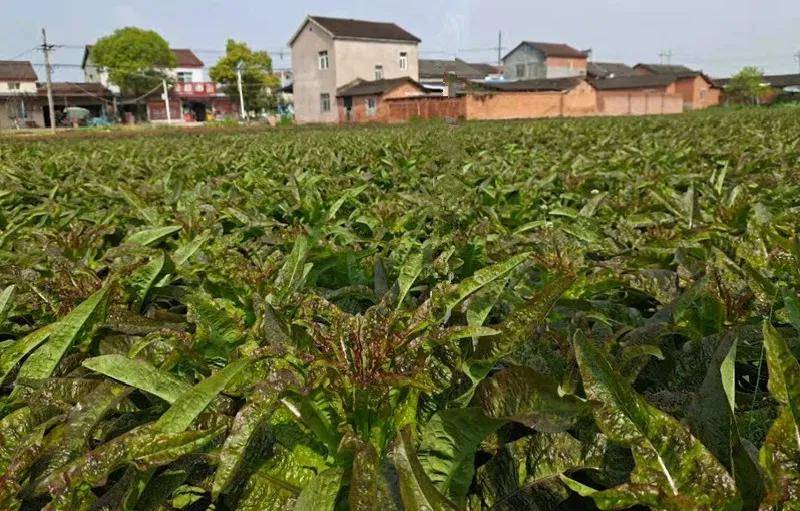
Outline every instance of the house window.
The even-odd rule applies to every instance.
[[[320,70],[324,70],[329,69],[329,59],[328,52],[326,51],[320,51],[318,54],[318,60],[319,68]]]
[[[401,70],[406,70],[408,66],[407,56],[407,52],[400,52],[399,59],[399,66]]]
[[[382,80],[384,76],[383,70],[383,66],[381,65],[375,65],[375,80]]]
[[[331,108],[330,95],[329,93],[324,93],[320,95],[320,104],[321,112],[330,112]]]
[[[18,82],[8,82],[8,90],[10,90],[15,91],[20,90],[20,83]]]
[[[178,83],[192,83],[193,79],[192,72],[178,72],[177,75],[177,79]]]
[[[705,101],[706,97],[706,89],[701,89],[699,95],[701,102]]]
[[[516,76],[518,78],[523,78],[525,75],[525,64],[518,64],[515,66]]]
[[[376,98],[371,97],[366,99],[366,105],[367,115],[371,116],[375,116],[377,107],[377,102]]]

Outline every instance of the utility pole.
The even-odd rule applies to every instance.
[[[163,91],[163,97],[165,102],[166,112],[167,119],[168,125],[171,125],[171,118],[170,105],[169,101],[167,83],[165,79],[162,79]]]
[[[42,27],[42,41],[41,50],[43,51],[46,75],[46,88],[47,92],[51,132],[55,133],[56,129],[56,124],[54,104],[52,89],[52,82],[51,69],[49,57],[49,53],[53,50],[54,46],[47,43],[46,31]]]
[[[798,51],[794,56],[797,61],[798,65],[798,70],[800,73],[800,51]]]
[[[498,36],[497,57],[497,64],[499,67],[502,63],[502,59],[501,55],[502,51],[502,32],[498,30]]]
[[[242,74],[243,64],[240,60],[237,65],[237,78],[238,88],[240,103],[240,107],[241,117],[244,121],[246,117],[246,112],[244,103],[242,85]]]

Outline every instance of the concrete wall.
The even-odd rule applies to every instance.
[[[15,83],[19,83],[19,89],[13,90],[9,88],[9,81],[0,81],[0,94],[37,94],[37,86],[35,81],[21,81]]]
[[[337,80],[336,73],[337,57],[334,51],[334,40],[315,23],[306,23],[292,46],[292,61],[294,81],[293,91],[295,114],[295,118],[298,123],[319,122],[337,122],[336,96]],[[318,59],[319,51],[328,51],[329,69],[319,70]],[[324,93],[330,94],[331,107],[330,112],[321,112],[320,95]]]
[[[15,126],[14,119],[9,117],[10,113],[16,111],[17,107],[9,109],[9,98],[0,97],[0,130],[31,127],[44,127],[44,115],[42,106],[35,100],[30,98],[26,101],[25,106],[27,117],[18,119],[18,126]]]
[[[615,116],[638,115],[656,115],[681,113],[684,109],[684,101],[680,95],[661,92],[650,93],[638,91],[600,91],[598,95],[598,110],[600,115]]]
[[[383,69],[383,78],[389,79],[407,76],[418,82],[419,77],[418,56],[417,44],[410,42],[389,42],[336,39],[334,43],[336,62],[336,86],[340,87],[359,78],[370,81],[375,79],[375,65],[381,65]],[[399,59],[401,51],[407,53],[407,70],[400,69]]]

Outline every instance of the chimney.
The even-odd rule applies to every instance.
[[[446,78],[447,96],[451,98],[456,97],[456,86],[457,78],[456,74],[451,72],[447,74]]]

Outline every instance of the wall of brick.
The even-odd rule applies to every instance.
[[[556,117],[561,115],[561,104],[562,94],[558,92],[502,92],[504,93],[474,94],[466,95],[466,118],[485,120]]]
[[[720,90],[715,88],[702,76],[692,77],[682,78],[676,81],[675,86],[675,91],[683,97],[685,109],[696,110],[703,109],[720,104]]]
[[[666,94],[661,92],[649,93],[621,91],[600,91],[598,95],[598,108],[600,115],[613,116],[636,115],[654,115],[680,113],[684,110],[683,98],[676,94]]]
[[[414,98],[392,99],[385,102],[388,108],[387,122],[403,122],[415,119],[449,118],[456,119],[462,119],[466,117],[465,109],[466,101],[466,97],[451,98],[447,97]]]

